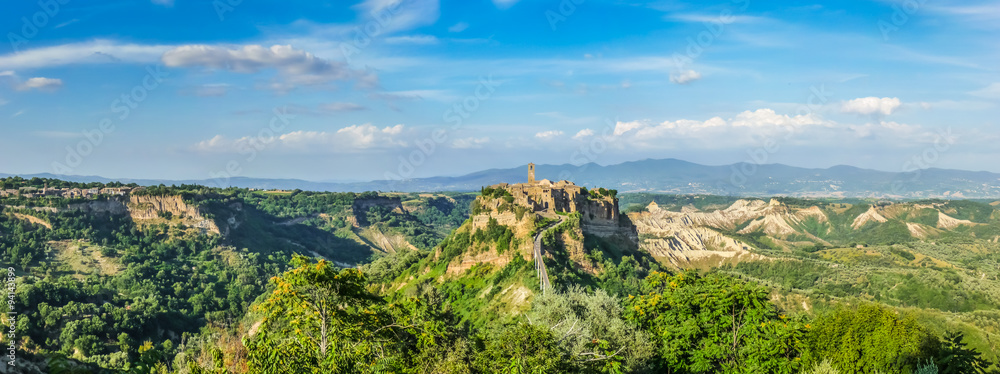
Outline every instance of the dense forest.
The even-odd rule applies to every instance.
[[[67,206],[54,200],[26,206],[16,198],[0,198],[0,248],[17,278],[14,297],[17,364],[13,372],[242,373],[916,373],[983,373],[997,370],[990,356],[969,345],[969,332],[933,321],[921,308],[979,314],[995,322],[997,289],[973,292],[955,285],[972,280],[958,274],[887,271],[885,262],[933,250],[941,257],[985,267],[997,267],[1000,254],[986,250],[967,253],[958,240],[942,245],[909,241],[868,247],[882,255],[863,257],[830,248],[784,253],[763,243],[761,251],[783,261],[754,261],[698,271],[672,269],[643,254],[627,254],[611,243],[586,235],[584,251],[602,270],[598,276],[569,266],[554,234],[580,226],[573,215],[542,237],[555,256],[547,261],[557,289],[535,293],[527,307],[515,313],[494,301],[512,282],[537,279],[534,264],[519,257],[501,267],[475,266],[457,275],[444,271],[449,261],[462,252],[486,246],[502,254],[529,239],[492,220],[481,230],[457,231],[473,212],[473,194],[332,193],[208,188],[197,186],[152,186],[133,192],[134,196],[177,196],[219,227],[218,233],[195,230],[190,217],[164,213],[152,218],[77,209],[34,209],[40,206]],[[803,290],[824,301],[806,313],[778,299]],[[829,261],[860,263],[871,268],[829,267]],[[985,213],[971,204],[962,216],[973,219]],[[704,206],[726,204],[727,197],[702,199]],[[680,199],[655,198],[680,207],[691,203]],[[623,202],[646,199],[619,193]],[[1,183],[37,183],[7,179]]]

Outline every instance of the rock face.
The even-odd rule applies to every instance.
[[[948,208],[945,203],[923,204],[898,204],[883,202],[868,205],[867,210],[852,217],[840,217],[836,220],[838,227],[834,227],[829,215],[836,216],[846,211],[833,208],[822,209],[818,206],[792,208],[774,199],[767,202],[760,200],[738,200],[727,208],[704,213],[690,207],[683,207],[680,212],[663,210],[654,202],[649,205],[646,212],[629,214],[638,229],[641,248],[677,267],[716,265],[726,262],[760,258],[753,246],[734,238],[744,235],[764,235],[775,248],[792,249],[816,246],[833,246],[825,238],[836,230],[842,239],[846,233],[864,230],[869,226],[890,223],[904,223],[911,237],[918,239],[926,239],[963,225],[974,226],[975,222],[957,219],[945,213]]]
[[[142,196],[130,195],[128,205],[129,213],[133,220],[145,220],[158,218],[161,213],[168,212],[174,215],[181,216],[200,216],[200,212],[195,208],[188,205],[184,202],[180,196]]]
[[[201,210],[184,202],[181,196],[161,196],[129,195],[127,205],[128,213],[134,221],[138,222],[148,220],[152,220],[160,218],[164,213],[170,213],[172,216],[182,218],[193,226],[215,234],[223,234],[216,223],[212,220],[204,217]],[[235,221],[235,217],[230,217],[234,222],[229,223],[239,225]],[[226,232],[227,234],[230,225],[226,225]]]
[[[872,221],[882,223],[887,222],[887,219],[879,213],[875,206],[871,206],[869,210],[855,218],[852,224],[852,228],[859,229],[867,223]]]
[[[674,212],[661,209],[655,202],[648,205],[648,212],[631,214],[630,218],[634,222],[641,239],[638,246],[662,261],[666,261],[676,267],[688,267],[699,262],[708,261],[714,264],[723,262],[729,259],[754,258],[751,247],[745,243],[728,237],[714,230],[712,227],[734,229],[738,223],[757,217],[766,217],[764,211],[767,206],[763,201],[751,201],[740,200],[727,209],[708,213],[689,210]]]
[[[942,212],[938,211],[938,227],[945,229],[952,229],[956,228],[961,225],[976,225],[972,222],[967,220],[962,220],[951,217],[947,215]]]
[[[731,261],[740,261],[761,258],[749,244],[723,234],[727,231],[745,235],[761,233],[773,238],[782,238],[795,235],[803,236],[816,243],[828,244],[822,239],[801,229],[808,219],[827,223],[830,219],[818,206],[794,210],[774,199],[766,202],[762,200],[738,200],[727,208],[708,212],[702,212],[692,208],[685,208],[678,212],[663,210],[654,202],[647,207],[648,212],[629,214],[635,223],[641,239],[640,246],[656,257],[665,260],[677,267],[685,267],[707,265],[712,266]]]

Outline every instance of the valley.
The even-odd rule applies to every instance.
[[[247,372],[274,364],[262,351],[295,353],[288,372],[326,364],[350,372],[387,371],[428,372],[497,372],[501,365],[528,365],[558,372],[653,372],[662,368],[707,364],[719,371],[741,372],[720,357],[763,360],[752,353],[765,347],[786,352],[792,360],[760,361],[749,369],[799,373],[838,357],[819,343],[827,335],[808,326],[839,328],[834,319],[859,313],[889,313],[888,323],[914,326],[913,338],[942,343],[961,333],[960,349],[979,353],[991,369],[1000,359],[1000,214],[995,203],[960,200],[809,199],[782,197],[764,199],[706,195],[626,194],[603,188],[588,189],[568,181],[535,180],[531,174],[526,183],[485,185],[478,193],[352,193],[208,188],[196,185],[132,187],[128,194],[98,194],[84,198],[41,195],[0,197],[0,243],[20,279],[16,300],[27,309],[18,323],[23,335],[18,346],[29,359],[25,372],[44,372],[59,367],[74,372]],[[784,323],[782,330],[757,330],[725,340],[750,351],[724,351],[703,360],[670,346],[684,342],[701,345],[737,330],[723,323]],[[328,323],[357,323],[357,330],[327,336],[337,342],[367,349],[337,353],[340,363],[318,363],[303,342]],[[320,301],[299,296],[327,287],[353,291],[325,296],[337,300],[340,317],[324,322],[298,306]],[[937,345],[911,350],[900,362],[856,361],[859,368],[914,368],[941,353]],[[689,318],[701,318],[736,307],[757,308],[754,316],[701,319],[706,336],[699,337],[677,330]],[[718,292],[732,292],[739,297],[708,308],[694,306]],[[688,318],[654,300],[691,307]],[[16,181],[26,185],[70,182],[37,179]]]

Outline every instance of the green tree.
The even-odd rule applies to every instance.
[[[898,373],[914,372],[921,360],[931,358],[937,344],[936,338],[931,335],[910,315],[901,316],[894,310],[879,305],[868,303],[862,303],[854,307],[842,307],[820,317],[815,321],[806,338],[808,348],[805,360],[809,364],[814,364],[826,358],[842,373],[869,373],[873,372]]]
[[[620,300],[607,294],[604,290],[599,289],[591,293],[576,286],[563,292],[537,295],[527,316],[533,323],[546,327],[554,334],[563,350],[567,352],[574,363],[590,372],[610,373],[619,372],[636,372],[646,369],[655,353],[655,349],[647,333],[625,319]]]
[[[799,373],[800,339],[804,331],[800,320],[784,316],[770,303],[768,289],[716,273],[703,276],[691,271],[673,276],[660,272],[652,272],[645,280],[645,294],[630,297],[628,317],[650,332],[658,346],[662,366],[671,372],[699,373]]]
[[[381,300],[364,289],[367,283],[363,274],[355,269],[337,270],[330,262],[323,260],[313,264],[307,257],[297,256],[292,260],[293,268],[280,276],[272,278],[275,290],[255,309],[264,315],[259,333],[246,340],[250,373],[338,373],[379,372],[395,366],[397,358],[390,335],[398,325],[393,322],[391,316],[380,307]]]
[[[498,328],[486,337],[481,338],[481,349],[475,361],[475,368],[482,373],[523,374],[531,373],[535,374],[564,373],[569,371],[569,364],[564,359],[566,352],[561,349],[551,331],[547,328],[523,322],[519,322]]]
[[[939,373],[944,374],[982,374],[992,364],[987,360],[981,358],[981,353],[966,347],[963,333],[950,332],[945,335],[943,340],[935,362],[939,368]]]

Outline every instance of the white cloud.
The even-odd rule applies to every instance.
[[[576,133],[572,138],[577,140],[592,136],[594,135],[594,131],[590,129],[584,129]]]
[[[452,102],[459,99],[459,98],[445,90],[410,90],[406,91],[393,91],[374,93],[368,96],[377,99],[382,99],[388,101],[398,101],[429,100],[445,102]]]
[[[812,114],[791,116],[776,113],[770,109],[764,108],[753,111],[745,111],[728,120],[720,117],[714,117],[703,121],[683,119],[658,123],[646,120],[628,121],[620,121],[615,124],[613,135],[608,141],[622,147],[637,148],[659,148],[668,146],[714,148],[749,145],[763,137],[786,139],[793,135],[802,133],[808,128],[830,129],[836,124]]]
[[[935,129],[892,121],[879,121],[861,124],[841,123],[825,119],[818,114],[796,115],[785,115],[766,108],[752,111],[744,111],[731,118],[715,117],[704,120],[681,119],[656,123],[649,120],[619,121],[615,124],[614,133],[606,138],[608,146],[621,150],[633,151],[648,149],[699,149],[703,150],[720,149],[798,146],[828,146],[832,144],[848,144],[861,140],[878,143],[882,146],[903,146],[915,144],[932,144],[939,135]]]
[[[621,135],[635,129],[648,126],[644,122],[640,121],[622,122],[620,121],[616,123],[614,131],[614,135]]]
[[[247,45],[232,49],[218,46],[200,45],[186,45],[169,50],[163,54],[161,60],[168,67],[200,67],[227,70],[239,73],[255,73],[265,69],[275,69],[284,77],[285,81],[272,83],[270,87],[279,90],[285,90],[304,85],[318,85],[333,81],[355,79],[365,83],[374,73],[351,69],[344,62],[326,60],[315,56],[311,53],[293,48],[289,45],[275,45],[268,48],[260,45]]]
[[[14,88],[19,91],[37,90],[44,91],[54,91],[62,87],[63,83],[61,79],[48,78],[44,77],[34,77],[22,82],[21,78],[13,71],[7,70],[9,71],[0,71],[0,77]]]
[[[44,91],[54,91],[62,87],[63,83],[61,79],[48,78],[44,77],[33,77],[17,86],[17,90],[22,91],[32,90],[32,89]]]
[[[548,130],[550,131],[545,131],[536,133],[534,137],[545,140],[550,140],[563,135],[564,134],[562,131],[554,130]]]
[[[220,134],[221,135],[216,135],[210,139],[199,142],[194,145],[193,148],[198,151],[209,152],[229,152],[236,151],[235,142],[229,141],[227,138]]]
[[[465,22],[460,22],[448,28],[449,33],[450,32],[457,33],[461,32],[465,30],[469,27],[469,24]]]
[[[14,118],[19,116],[25,113],[26,110],[22,109],[23,110],[20,110],[11,115],[10,118]]]
[[[154,4],[159,5],[167,7],[173,7],[174,5],[174,0],[152,0],[150,1]]]
[[[105,40],[97,40],[87,42],[59,45],[25,50],[0,56],[0,69],[33,69],[78,64],[129,63],[150,63],[158,61],[161,55],[173,47],[165,45],[148,45],[126,44]]]
[[[318,131],[296,131],[267,138],[251,137],[245,137],[233,140],[221,135],[217,135],[210,139],[196,143],[192,148],[197,151],[204,152],[232,153],[250,149],[273,149],[289,152],[324,153],[347,153],[367,150],[403,147],[407,146],[405,126],[401,124],[379,128],[371,124],[346,126],[334,132]]]
[[[516,4],[519,0],[493,0],[494,5],[499,9],[507,9],[511,7]]]
[[[480,138],[470,137],[468,138],[463,138],[457,139],[452,142],[452,148],[461,149],[469,149],[482,148],[486,144],[490,142],[490,139],[487,137]]]
[[[1,98],[0,99],[0,106],[3,106],[9,103],[8,101]]]
[[[688,70],[678,73],[672,73],[670,76],[670,82],[677,84],[687,84],[694,81],[701,79],[702,75],[698,72],[693,70]]]
[[[797,115],[793,117],[787,115],[777,114],[773,109],[763,108],[755,111],[744,111],[728,122],[733,126],[738,127],[763,128],[776,127],[798,127],[825,124],[822,119],[812,113],[804,115]],[[717,126],[724,125],[724,123],[720,123],[721,119],[717,117],[705,122],[712,122],[712,126]]]
[[[865,115],[876,114],[887,115],[891,114],[902,105],[901,101],[897,98],[890,98],[867,97],[863,98],[859,98],[844,102],[840,110],[844,113],[851,113]]]

